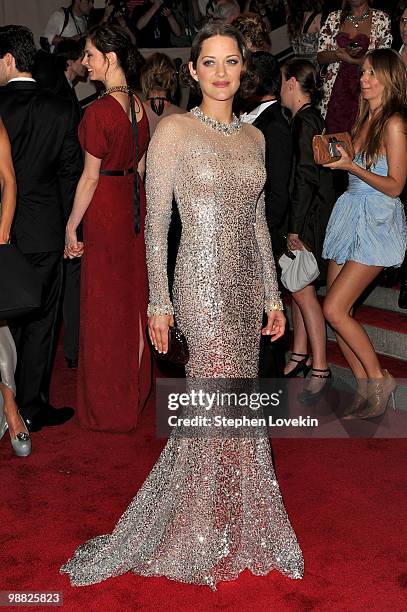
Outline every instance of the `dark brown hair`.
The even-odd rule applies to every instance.
[[[295,58],[285,63],[282,68],[286,81],[292,77],[293,77],[297,80],[303,93],[309,95],[312,104],[317,104],[321,97],[321,92],[318,80],[318,76],[314,64],[308,60],[299,58]]]
[[[234,26],[220,22],[214,21],[208,23],[199,30],[193,40],[190,53],[190,60],[194,68],[196,68],[197,62],[201,52],[204,41],[215,36],[226,36],[232,38],[236,42],[242,57],[244,64],[247,60],[249,52],[243,36]]]
[[[236,42],[243,61],[243,65],[245,65],[250,54],[243,36],[234,26],[218,21],[211,21],[201,28],[196,35],[193,40],[190,53],[190,61],[194,69],[196,69],[198,59],[201,53],[202,48],[204,41],[215,36],[226,36],[232,38]],[[181,67],[180,76],[183,82],[195,93],[199,92],[199,87],[196,81],[191,76],[187,64],[185,64]]]
[[[241,98],[248,99],[254,98],[258,99],[264,96],[269,95],[279,96],[281,85],[281,74],[279,64],[276,58],[270,53],[266,51],[258,51],[251,54],[250,60],[248,62],[244,80],[240,89]]]
[[[407,8],[407,0],[400,0],[395,10],[394,14],[394,18],[396,22],[399,22],[403,13]]]
[[[0,58],[3,58],[8,52],[14,57],[17,71],[31,73],[34,66],[37,51],[35,46],[33,34],[27,27],[19,25],[7,25],[0,27]]]
[[[107,52],[115,52],[120,65],[124,72],[126,79],[129,84],[134,84],[137,80],[142,65],[144,65],[145,61],[125,30],[119,26],[104,24],[96,26],[89,30],[87,37],[98,50],[106,57]]]
[[[324,3],[323,0],[288,0],[287,5],[288,10],[287,13],[287,28],[290,39],[291,40],[301,33],[304,21],[304,14],[307,12],[312,12],[316,11],[321,12]]]

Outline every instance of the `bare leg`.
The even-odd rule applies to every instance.
[[[334,329],[336,339],[341,351],[349,365],[356,379],[367,379],[367,374],[362,363],[340,335],[337,330]],[[344,265],[338,265],[335,261],[330,261],[328,269],[327,280],[327,296],[329,293],[330,289],[338,275],[339,275]],[[349,312],[349,316],[353,317],[353,308],[351,308]]]
[[[139,367],[140,367],[144,350],[144,341],[143,332],[140,313],[139,316]]]
[[[305,327],[306,333],[310,343],[312,352],[312,359],[313,367],[323,370],[327,369],[326,346],[326,326],[324,316],[313,285],[310,285],[292,295],[301,312]]]
[[[4,411],[10,434],[11,438],[15,438],[18,433],[22,432],[27,432],[26,426],[23,421],[18,412],[17,404],[16,404],[14,395],[12,390],[4,384],[0,384],[0,391],[3,397],[4,403]]]
[[[312,367],[314,371],[309,379],[305,392],[309,394],[313,395],[321,391],[325,385],[330,374],[328,369],[326,353],[326,325],[322,310],[313,285],[309,285],[300,291],[293,294],[293,297],[301,311],[304,322],[307,335],[311,346],[312,354]]]
[[[373,346],[367,334],[363,328],[350,314],[351,308],[366,288],[377,276],[383,268],[378,266],[369,266],[352,261],[347,261],[331,284],[323,308],[325,317],[356,357],[362,366],[362,369],[349,352],[344,354],[356,377],[376,379],[384,377]],[[331,282],[334,275],[335,267],[331,271]],[[331,262],[330,266],[337,266]]]
[[[293,330],[293,353],[307,354],[307,350],[308,340],[303,318],[301,311],[293,298],[291,305],[291,309]],[[293,370],[297,364],[292,361],[288,361],[288,362],[284,369],[284,374],[287,374]],[[307,361],[307,366],[311,361],[311,357]],[[300,359],[300,357],[295,357],[296,359]]]

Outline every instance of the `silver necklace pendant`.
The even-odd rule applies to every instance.
[[[359,23],[367,20],[370,16],[370,11],[368,8],[361,16],[357,17],[351,13],[345,18],[350,22],[351,22],[353,26],[357,29],[358,29],[359,25]]]
[[[207,126],[225,135],[231,135],[239,131],[241,128],[242,123],[238,117],[233,114],[233,118],[231,123],[223,123],[216,120],[204,114],[199,107],[195,107],[189,111],[193,116],[199,120]]]

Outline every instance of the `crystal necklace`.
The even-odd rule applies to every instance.
[[[101,98],[113,92],[121,92],[126,93],[129,95],[133,94],[132,93],[130,89],[127,85],[119,85],[117,86],[113,86],[109,88],[102,92],[99,96],[99,98]]]
[[[199,107],[195,107],[189,111],[193,116],[199,120],[207,126],[227,136],[238,132],[241,128],[242,123],[238,117],[233,114],[233,118],[231,123],[223,123],[216,120],[206,115],[201,111]]]
[[[370,11],[368,7],[365,12],[360,16],[358,17],[354,15],[351,13],[347,15],[346,19],[351,22],[353,26],[354,26],[357,30],[359,26],[359,23],[366,21],[370,16]]]
[[[114,92],[120,92],[128,94],[129,98],[133,97],[133,92],[129,86],[125,85],[120,85],[116,86],[113,86],[109,88],[104,91],[99,95],[99,99]],[[135,98],[136,108],[136,112],[139,113],[141,109],[136,99]]]

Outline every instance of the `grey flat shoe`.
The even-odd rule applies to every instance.
[[[15,438],[11,438],[11,442],[15,455],[21,457],[26,457],[30,455],[32,451],[32,446],[31,439],[29,433],[25,432],[19,432]]]
[[[32,444],[30,435],[27,430],[21,431],[13,438],[9,430],[10,435],[11,443],[13,450],[16,456],[21,457],[26,457],[30,455],[32,451]],[[19,412],[18,413],[21,421],[24,425],[24,421]]]

